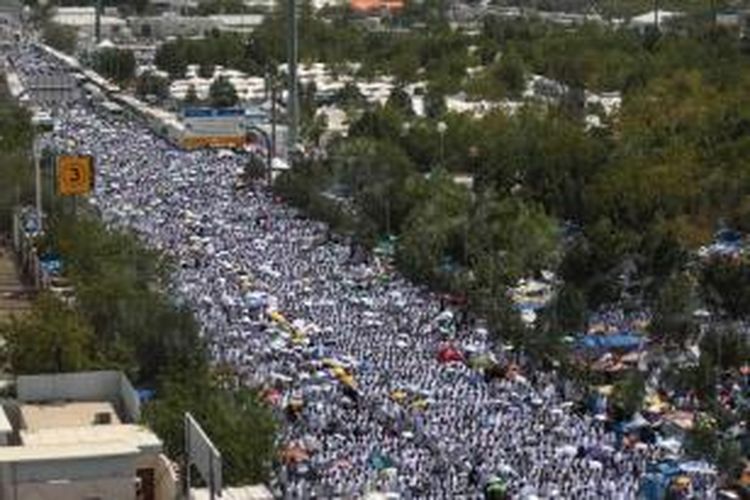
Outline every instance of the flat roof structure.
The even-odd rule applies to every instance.
[[[149,430],[141,426],[130,424],[122,425],[100,425],[88,427],[72,427],[42,430],[35,432],[28,432],[24,431],[20,432],[23,446],[31,447],[54,446],[58,447],[65,446],[85,446],[103,444],[117,444],[126,443],[141,449],[153,448],[157,450],[161,448],[161,441]]]
[[[24,404],[20,406],[20,411],[27,433],[33,433],[47,429],[55,429],[58,433],[61,429],[71,427],[76,428],[92,426],[96,423],[97,415],[108,414],[111,424],[121,424],[120,420],[111,402],[52,402],[47,404]]]
[[[4,427],[11,430],[0,443],[0,499],[50,498],[69,499],[87,498],[138,499],[143,491],[151,492],[153,500],[173,500],[177,494],[177,478],[162,453],[162,440],[148,428],[137,423],[140,419],[138,395],[123,373],[112,371],[99,371],[19,376],[16,380],[16,399],[5,402],[0,413],[0,438]]]

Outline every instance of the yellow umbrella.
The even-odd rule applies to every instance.
[[[357,385],[356,381],[353,376],[349,375],[350,374],[345,374],[339,378],[339,381],[343,384],[355,390],[357,389]]]
[[[325,358],[321,361],[323,365],[329,368],[337,367],[341,367],[342,365],[337,361],[331,358]]]
[[[411,407],[418,410],[426,410],[429,404],[427,400],[422,398],[420,398],[412,402]]]
[[[690,486],[691,482],[690,478],[686,476],[680,476],[674,479],[673,485],[682,490],[687,488]]]
[[[275,322],[284,325],[288,324],[286,319],[280,312],[276,311],[272,311],[269,315],[270,318]]]
[[[394,390],[390,395],[391,399],[396,402],[400,403],[404,402],[407,397],[407,393],[405,391],[399,390]]]

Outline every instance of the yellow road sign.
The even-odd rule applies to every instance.
[[[64,196],[82,195],[86,194],[92,190],[94,183],[94,173],[93,158],[90,156],[73,156],[65,155],[58,157],[57,168],[57,190],[59,195]]]

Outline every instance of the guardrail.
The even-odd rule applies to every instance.
[[[36,211],[30,207],[20,207],[15,210],[13,216],[13,247],[18,260],[19,268],[22,274],[31,280],[36,290],[47,290],[64,302],[70,304],[75,300],[75,289],[60,271],[60,265],[59,260],[45,262],[40,256],[37,242],[39,237],[43,235],[36,220]]]

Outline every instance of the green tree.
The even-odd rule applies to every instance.
[[[449,176],[435,172],[430,180],[415,189],[416,205],[405,222],[397,254],[397,258],[401,269],[414,279],[442,287],[446,286],[451,277],[446,271],[444,264],[457,261],[467,253],[469,210],[471,201],[469,191],[453,183]]]
[[[149,96],[155,96],[158,100],[163,100],[169,97],[169,82],[167,79],[155,74],[152,72],[145,72],[136,79],[136,95],[142,98]]]
[[[246,389],[228,390],[217,387],[217,381],[204,369],[187,366],[170,372],[161,382],[157,394],[157,400],[144,407],[144,419],[164,441],[166,449],[173,458],[181,456],[184,449],[182,423],[186,410],[194,416],[221,451],[224,464],[225,481],[231,485],[252,484],[268,481],[275,450],[276,423],[269,409],[259,402],[256,394]]]
[[[632,417],[635,413],[641,409],[645,392],[645,379],[641,373],[633,371],[623,378],[617,381],[614,385],[612,402],[614,406],[619,413],[620,418],[626,419]]]
[[[470,219],[470,224],[467,254],[470,262],[480,258],[487,252],[502,252],[504,257],[503,268],[508,285],[521,277],[542,269],[554,267],[556,262],[557,230],[554,220],[547,216],[541,207],[532,203],[526,203],[514,197],[502,197],[488,191],[480,196]]]
[[[198,71],[198,75],[202,78],[208,79],[213,77],[214,71],[214,65],[209,63],[205,63],[200,65]]]
[[[215,80],[211,85],[209,89],[209,93],[211,105],[215,107],[231,107],[237,104],[239,100],[235,89],[228,79],[222,76]]]
[[[94,348],[94,333],[85,320],[73,309],[52,296],[43,294],[35,302],[29,314],[11,319],[10,323],[0,326],[0,335],[7,343],[4,349],[14,373],[18,374],[70,372],[91,369],[97,365],[98,356]]]
[[[703,458],[712,461],[716,459],[719,451],[719,440],[715,426],[704,418],[697,418],[694,426],[689,433],[685,444],[685,448],[688,455],[695,458]]]
[[[741,318],[746,316],[750,310],[750,264],[743,262],[736,263],[726,259],[716,258],[705,264],[702,269],[701,280],[702,288],[710,304],[725,311],[734,318]]]
[[[720,440],[718,447],[717,459],[716,460],[718,469],[722,477],[723,481],[727,484],[731,484],[738,479],[743,467],[743,461],[744,457],[742,451],[740,443],[733,439],[729,438],[725,438]]]
[[[187,69],[188,61],[184,50],[181,50],[180,41],[169,41],[162,44],[158,49],[155,55],[154,64],[160,69],[167,72],[172,79],[176,79],[183,78]]]
[[[149,6],[149,0],[134,0],[133,3],[133,7],[136,13],[136,14],[141,15],[141,16],[145,14]]]
[[[553,303],[553,309],[555,317],[554,325],[562,331],[568,333],[580,332],[585,327],[587,315],[587,306],[584,293],[574,285],[566,284],[561,287]]]
[[[118,362],[137,384],[153,385],[161,372],[171,364],[187,363],[205,355],[196,324],[189,313],[174,306],[159,290],[167,267],[157,254],[142,247],[131,234],[109,231],[97,220],[79,217],[75,222],[63,220],[56,225],[50,240],[56,243],[57,250],[66,262],[66,273],[75,287],[77,301],[83,314],[95,332],[97,349],[106,355],[116,353]]]
[[[0,151],[3,155],[3,160],[0,164],[0,178],[4,179],[0,184],[0,232],[10,233],[13,209],[17,206],[32,199],[33,191],[33,170],[30,166],[29,152],[33,135],[29,111],[19,106],[9,93],[3,81],[0,85],[0,133]]]
[[[436,119],[442,117],[447,111],[444,94],[433,86],[428,86],[424,99],[425,114],[430,118]]]
[[[184,100],[184,104],[189,106],[199,104],[200,100],[198,96],[194,85],[190,84],[188,88]]]
[[[51,21],[44,22],[42,33],[42,38],[46,44],[64,53],[71,54],[75,52],[77,44],[77,31],[73,28],[61,25]]]
[[[412,99],[402,86],[397,86],[393,88],[385,106],[401,114],[406,117],[410,117],[414,114],[412,104]]]
[[[102,49],[98,49],[94,57],[94,69],[102,75],[121,84],[126,83],[134,77],[136,63],[134,55],[132,51],[127,49],[107,48]]]
[[[688,277],[683,274],[676,274],[668,279],[659,294],[654,311],[654,317],[650,329],[653,337],[672,344],[680,345],[696,333],[696,326],[693,319],[693,311],[695,307],[693,285]]]
[[[340,106],[346,109],[358,108],[364,105],[366,101],[355,83],[351,82],[347,82],[341,90],[336,95],[334,99]]]
[[[732,328],[716,326],[711,326],[702,340],[700,347],[702,357],[706,357],[715,362],[717,370],[736,370],[745,364],[750,356],[750,348],[747,343],[743,334]]]
[[[218,14],[242,14],[247,12],[248,10],[244,3],[240,0],[212,0],[200,3],[197,10],[197,14],[201,16],[206,16]]]
[[[521,56],[515,50],[510,50],[503,54],[500,60],[492,70],[494,78],[505,88],[509,95],[515,98],[519,97],[525,88],[526,82],[526,70]]]
[[[377,232],[387,234],[398,232],[413,206],[413,200],[409,189],[412,182],[416,182],[416,170],[403,151],[387,142],[368,139],[354,139],[343,144],[336,149],[334,166],[336,178],[346,186],[355,202],[359,213],[366,221],[365,226],[376,228]]]
[[[245,165],[244,174],[246,179],[250,181],[258,180],[266,178],[268,174],[268,167],[265,160],[260,156],[256,154],[252,154]]]

